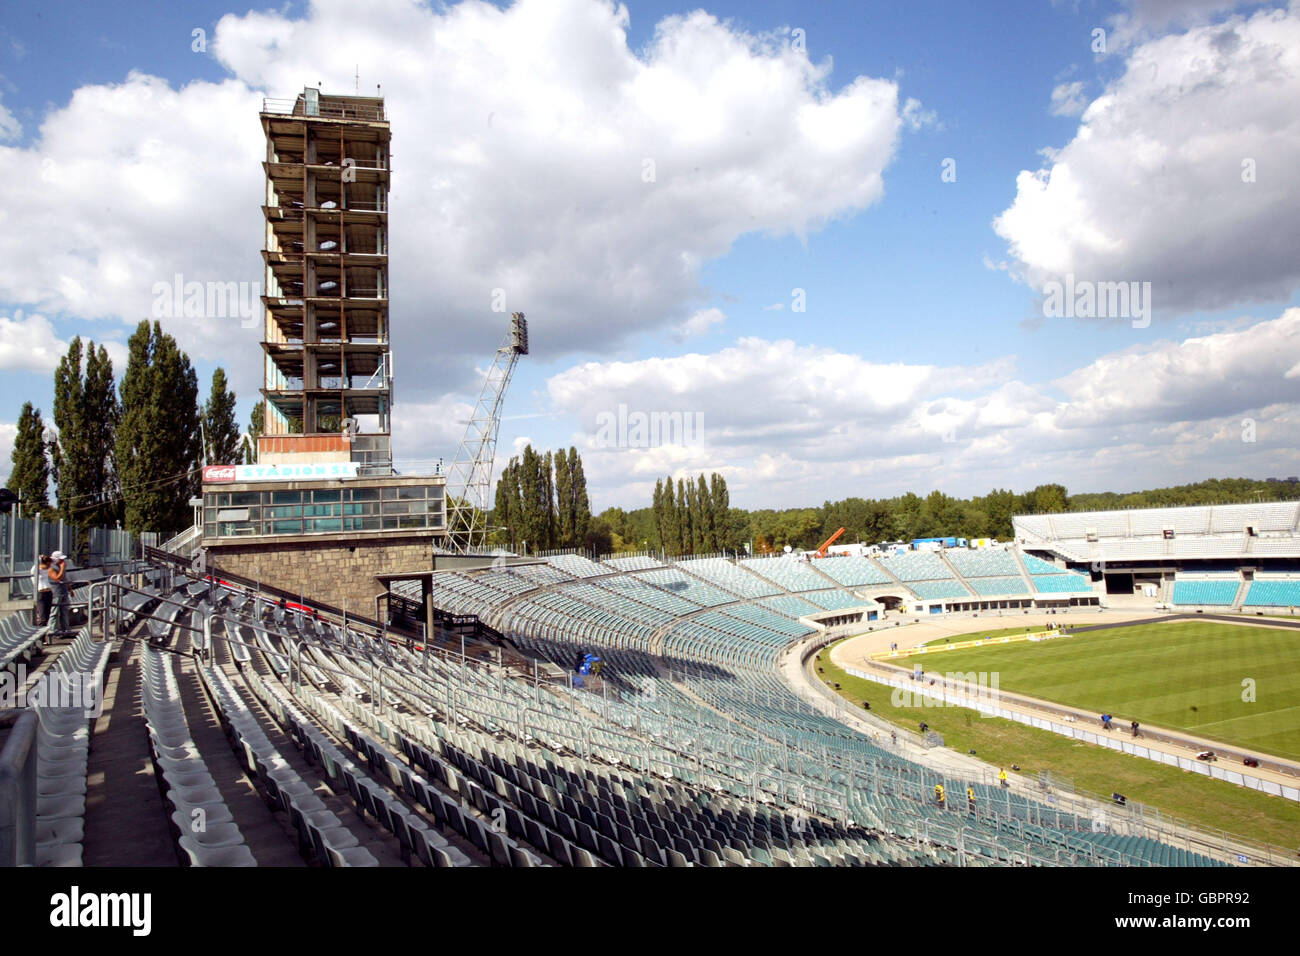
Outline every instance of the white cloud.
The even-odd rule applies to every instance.
[[[910,129],[915,131],[931,125],[938,130],[943,130],[942,124],[937,121],[937,112],[923,109],[921,102],[914,98],[907,98],[902,113],[902,118]]]
[[[1295,387],[1286,382],[1287,373],[1300,349],[1300,308],[1290,308],[1278,318],[1243,329],[1187,339],[1180,343],[1164,342],[1103,356],[1055,383],[1072,399],[1061,417],[1065,422],[1094,424],[1193,421],[1297,399]]]
[[[0,102],[0,142],[10,142],[18,139],[22,133],[22,125],[13,114]]]
[[[1125,72],[1085,109],[1077,135],[1039,170],[1019,173],[1015,201],[993,223],[1017,261],[1014,271],[1035,289],[1071,273],[1079,280],[1152,282],[1156,318],[1253,302],[1284,302],[1300,285],[1300,261],[1293,253],[1300,244],[1300,118],[1293,105],[1300,100],[1300,6],[1287,11],[1273,10],[1144,42],[1129,51]]]
[[[875,363],[858,355],[749,337],[714,353],[576,365],[547,380],[551,406],[577,425],[571,440],[580,449],[598,505],[639,506],[657,476],[716,470],[726,475],[737,505],[781,507],[847,495],[879,496],[938,487],[959,494],[983,493],[996,486],[1023,489],[1045,481],[1060,481],[1078,491],[1113,487],[1119,475],[1125,488],[1163,485],[1231,473],[1294,474],[1294,449],[1300,442],[1300,400],[1287,376],[1300,347],[1300,309],[1289,309],[1277,318],[1243,328],[1107,354],[1052,382],[1030,383],[1016,379],[1012,358],[959,367]],[[700,442],[612,448],[598,441],[598,415],[617,412],[620,403],[635,412],[702,416]],[[1241,421],[1248,416],[1257,422],[1258,441],[1244,443]]]
[[[152,284],[170,280],[260,281],[263,138],[257,116],[263,96],[290,97],[319,80],[327,91],[350,92],[359,66],[363,94],[380,82],[393,129],[391,287],[394,346],[405,354],[438,354],[447,388],[469,383],[472,365],[495,348],[506,318],[489,312],[494,288],[506,290],[506,310],[529,313],[536,356],[609,351],[640,331],[672,329],[702,292],[699,269],[747,232],[802,235],[877,202],[904,124],[895,82],[849,75],[832,84],[829,61],[815,65],[788,43],[749,35],[701,11],[662,19],[644,49],[628,48],[628,10],[603,0],[521,0],[505,9],[475,0],[433,10],[412,0],[370,2],[361,18],[351,0],[318,0],[298,19],[283,11],[226,15],[213,31],[209,50],[235,77],[220,84],[195,81],[175,90],[158,78],[133,73],[123,83],[85,87],[46,117],[31,148],[0,150],[0,209],[25,228],[0,232],[0,299],[44,311],[136,321],[150,313]],[[167,324],[192,355],[224,363],[241,394],[260,384],[259,333],[234,320],[190,320]],[[434,399],[428,377],[409,380],[405,394],[421,402]]]
[[[17,432],[17,423],[0,422],[0,474],[4,474],[6,482],[12,470],[12,454]]]
[[[1061,116],[1075,116],[1082,113],[1087,104],[1087,100],[1084,91],[1084,84],[1079,80],[1057,85],[1051,92],[1051,114]]]
[[[714,325],[720,325],[726,321],[726,314],[716,307],[697,311],[677,328],[676,335],[678,341],[704,334]]]
[[[67,349],[67,343],[59,339],[50,323],[44,316],[37,314],[27,316],[20,309],[10,317],[0,316],[0,370],[25,370],[39,372],[53,371]]]

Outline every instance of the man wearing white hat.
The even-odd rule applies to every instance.
[[[52,564],[49,573],[49,578],[52,591],[54,604],[57,609],[57,632],[61,635],[69,630],[70,620],[70,592],[65,578],[67,569],[67,557],[63,552],[56,550],[50,555]]]

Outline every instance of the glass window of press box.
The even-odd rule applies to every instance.
[[[204,537],[224,537],[286,535],[334,532],[441,529],[445,526],[444,486],[416,486],[314,489],[295,491],[278,490],[231,492],[208,492],[204,494]]]

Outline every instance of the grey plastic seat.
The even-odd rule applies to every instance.
[[[365,847],[356,846],[341,848],[334,846],[327,846],[327,851],[329,855],[330,865],[336,867],[378,867],[379,863],[373,855]]]
[[[66,843],[62,844],[38,844],[36,848],[36,865],[40,867],[79,867],[83,866],[82,853],[82,847],[80,843]]]
[[[239,845],[244,842],[242,835],[233,822],[212,822],[208,821],[202,829],[189,828],[185,833],[186,837],[192,842],[205,848],[214,848]]]
[[[225,803],[204,806],[178,807],[171,813],[171,819],[180,833],[197,832],[197,828],[205,828],[212,824],[233,823],[233,816]]]
[[[236,867],[257,866],[256,861],[250,849],[243,844],[220,846],[206,846],[196,841],[188,834],[180,837],[179,844],[189,859],[191,866],[202,867]]]
[[[36,844],[40,846],[63,844],[80,844],[84,837],[84,818],[77,815],[52,819],[42,818],[36,821],[35,832]]]

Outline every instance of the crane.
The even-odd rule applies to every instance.
[[[845,533],[845,528],[841,527],[824,542],[822,544],[813,555],[816,558],[822,558],[826,556],[827,548],[836,541],[839,537]]]
[[[524,313],[512,313],[510,329],[485,377],[479,397],[467,426],[456,457],[448,473],[447,493],[448,523],[447,548],[454,553],[467,554],[482,551],[485,545],[489,490],[502,405],[518,357],[529,353],[528,330]]]

